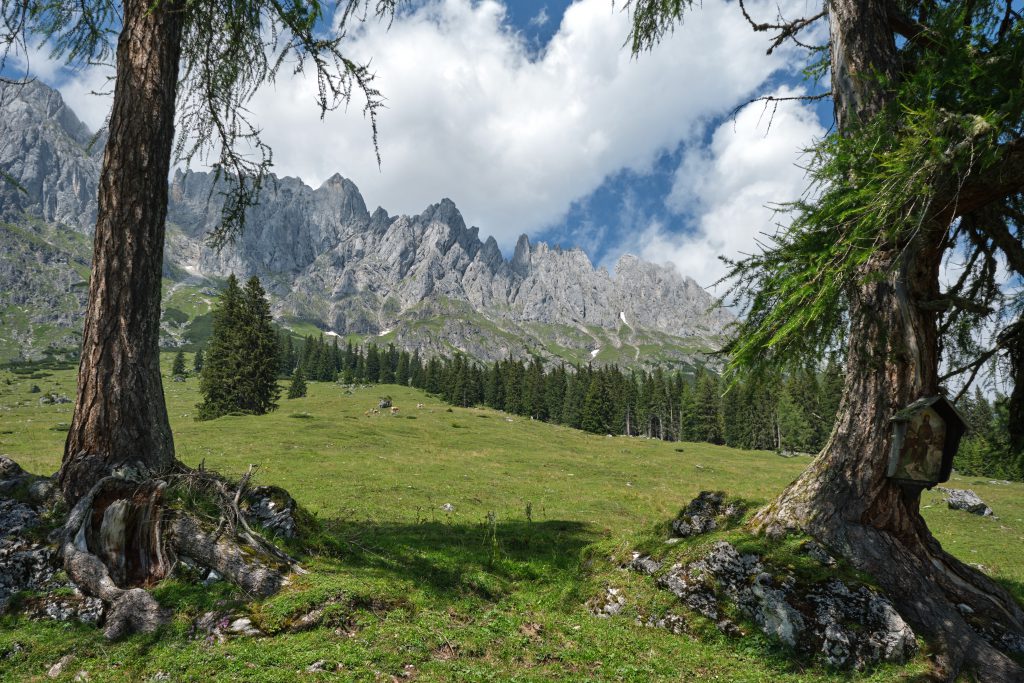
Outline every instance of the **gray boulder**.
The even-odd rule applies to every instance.
[[[27,590],[40,590],[48,586],[57,568],[55,554],[52,548],[26,539],[25,532],[38,525],[40,520],[38,511],[20,502],[9,499],[0,499],[0,615],[6,611],[11,598],[17,593]]]
[[[622,612],[626,604],[626,600],[620,589],[612,587],[607,587],[604,593],[588,601],[587,606],[591,613],[599,617],[605,618],[617,615]]]
[[[992,516],[993,512],[991,508],[986,505],[984,501],[971,490],[940,488],[942,492],[949,508],[955,510],[963,510],[981,516]]]
[[[644,574],[652,575],[661,568],[662,564],[648,555],[642,555],[635,552],[629,567]]]
[[[255,522],[274,535],[289,539],[297,537],[298,531],[295,519],[296,504],[293,498],[284,490],[274,486],[262,486],[252,489],[246,497],[246,505],[243,512],[248,522]]]

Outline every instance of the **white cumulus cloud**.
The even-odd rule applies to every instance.
[[[315,105],[316,81],[307,75],[291,76],[286,67],[274,85],[262,88],[250,107],[265,139],[274,149],[275,173],[300,177],[314,187],[337,171],[357,182],[370,206],[382,205],[392,213],[414,213],[446,196],[454,200],[468,220],[507,248],[521,232],[534,233],[560,222],[573,202],[591,195],[608,177],[625,169],[645,173],[664,150],[701,149],[708,122],[761,90],[773,75],[792,67],[792,55],[784,49],[767,58],[765,36],[752,32],[735,3],[708,3],[690,13],[682,26],[652,51],[634,59],[623,45],[629,30],[629,15],[609,0],[579,0],[566,9],[556,33],[540,53],[507,23],[505,5],[495,0],[432,0],[396,18],[391,27],[372,21],[351,34],[345,48],[358,61],[370,60],[387,103],[379,118],[382,165],[378,168],[367,122],[359,114],[362,104],[357,97],[348,110],[331,112],[322,120]],[[729,165],[734,193],[726,203],[715,204],[719,189],[698,179],[689,192],[681,179],[670,201],[700,205],[711,233],[706,248],[721,240],[723,249],[747,248],[763,202],[784,199],[764,185],[748,186],[755,176],[790,189],[792,149],[805,145],[814,118],[798,108],[783,108],[769,137],[741,131],[753,114],[743,113],[737,129],[746,142],[729,144],[725,125],[716,132],[710,149],[689,153],[685,167],[710,172]],[[91,69],[57,81],[63,95],[89,126],[98,128],[108,112],[109,98],[90,95],[92,90],[109,90],[104,70]],[[719,272],[689,248],[672,259],[705,281]],[[650,228],[642,254],[664,260],[667,249],[679,239]],[[754,18],[773,19],[777,3],[755,0],[747,5]],[[792,15],[804,8],[800,0],[789,0]]]
[[[378,169],[366,125],[354,104],[348,115],[335,112],[321,122],[313,105],[314,83],[307,79],[282,79],[275,88],[264,88],[252,107],[275,154],[276,169],[316,185],[337,171],[356,181],[370,205],[382,205],[393,213],[415,212],[447,195],[455,201],[469,221],[508,246],[520,232],[534,232],[561,219],[572,201],[593,193],[606,176],[624,168],[644,171],[660,151],[700,138],[707,119],[721,114],[763,85],[774,72],[787,66],[785,52],[766,58],[763,37],[753,33],[734,4],[709,3],[689,16],[684,26],[653,51],[634,60],[624,46],[630,18],[608,0],[582,0],[567,8],[556,34],[540,55],[533,55],[521,35],[507,27],[504,5],[494,1],[440,0],[396,19],[389,31],[374,23],[354,35],[349,50],[360,59],[371,59],[388,107],[379,115],[382,168]],[[761,2],[750,5],[755,15],[774,16],[775,5]]]
[[[798,199],[808,186],[803,150],[826,133],[810,105],[783,101],[773,115],[760,103],[748,104],[736,116],[717,127],[708,146],[687,152],[675,173],[669,204],[691,228],[685,231],[673,232],[660,222],[653,222],[623,242],[623,248],[654,262],[669,262],[707,288],[727,273],[718,256],[734,257],[755,251],[757,239],[775,232],[778,224],[788,219],[774,210],[778,204]],[[791,91],[781,91],[780,96],[792,95]]]

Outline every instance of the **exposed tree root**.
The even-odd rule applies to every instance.
[[[901,508],[899,532],[845,519],[840,509],[816,507],[818,515],[801,517],[798,511],[808,509],[809,492],[799,484],[810,480],[806,474],[781,497],[760,512],[753,522],[756,530],[774,535],[795,529],[808,533],[835,553],[842,555],[856,568],[871,575],[892,601],[903,618],[927,641],[934,652],[934,676],[936,680],[952,681],[965,672],[973,672],[983,681],[995,683],[1019,683],[1024,680],[1024,668],[999,648],[1012,649],[1012,642],[1024,644],[1024,611],[1008,592],[982,573],[946,553],[916,512],[916,505],[903,507],[903,502],[890,501]]]
[[[186,557],[212,569],[254,597],[267,597],[284,586],[286,571],[302,571],[296,561],[250,528],[238,506],[252,473],[252,467],[234,490],[221,478],[203,471],[181,470],[163,478],[135,481],[119,476],[105,476],[77,501],[63,529],[59,548],[68,577],[86,593],[102,599],[108,606],[104,635],[111,640],[136,632],[151,632],[169,620],[170,616],[145,589],[171,573],[179,557]],[[189,510],[177,509],[168,499],[168,492],[174,490],[202,495],[220,511],[219,521],[206,520]]]

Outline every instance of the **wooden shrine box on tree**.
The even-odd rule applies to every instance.
[[[920,398],[902,410],[891,419],[893,434],[887,476],[903,484],[928,488],[948,480],[952,470],[953,461],[961,438],[968,428],[966,422],[950,401],[943,396]]]

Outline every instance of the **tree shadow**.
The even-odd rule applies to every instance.
[[[512,584],[522,581],[549,583],[577,577],[583,549],[599,538],[598,531],[586,523],[566,520],[529,521],[525,520],[498,521],[491,519],[482,523],[459,523],[435,520],[407,523],[331,519],[321,521],[325,545],[323,550],[346,568],[356,568],[413,582],[419,588],[442,598],[471,594],[491,600],[497,599],[511,590]]]
[[[1022,582],[1011,579],[999,577],[1000,578],[990,577],[991,578],[1009,592],[1016,599],[1019,604],[1024,605],[1024,582]]]

